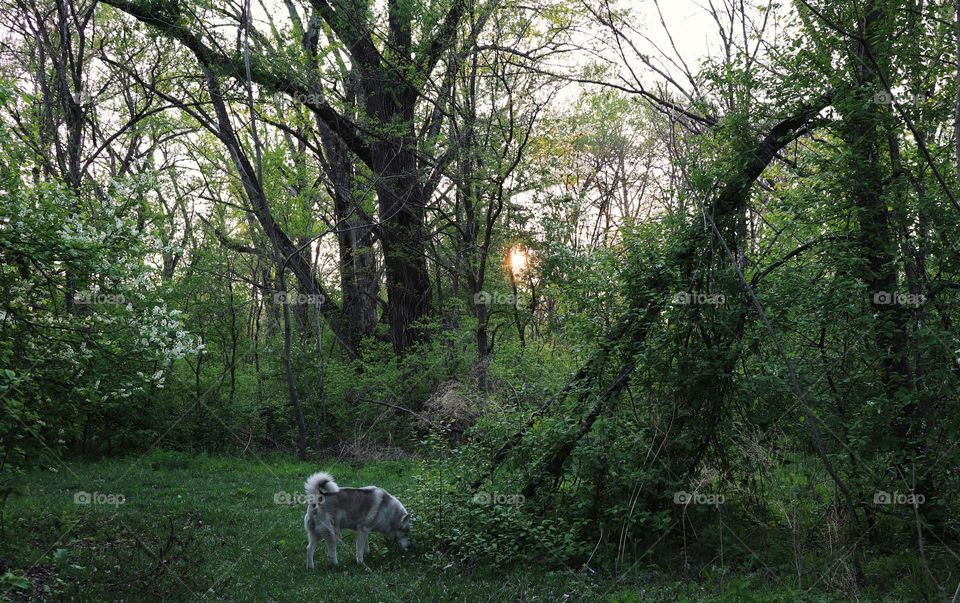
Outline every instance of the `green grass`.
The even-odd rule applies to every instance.
[[[417,542],[414,526],[414,549],[403,555],[388,547],[381,535],[372,535],[366,570],[353,561],[353,533],[345,532],[339,551],[340,567],[330,567],[319,549],[316,570],[305,570],[304,504],[277,504],[277,493],[300,494],[305,476],[321,467],[279,456],[231,458],[160,451],[141,457],[64,464],[56,460],[25,475],[20,491],[8,499],[4,512],[0,554],[0,598],[18,600],[71,600],[342,601],[816,601],[837,600],[837,595],[789,590],[789,578],[777,585],[761,572],[733,574],[726,571],[699,574],[695,582],[678,580],[641,565],[628,575],[611,576],[534,564],[510,568],[464,566],[438,553]],[[398,496],[416,514],[419,503],[412,490],[420,466],[417,461],[387,461],[358,465],[323,464],[344,485],[379,484]],[[75,504],[77,492],[124,496],[122,504]]]
[[[303,478],[318,466],[281,459],[238,459],[160,452],[142,458],[54,465],[28,474],[23,491],[7,500],[2,573],[10,570],[31,580],[29,589],[3,587],[10,598],[107,599],[146,600],[221,600],[294,601],[341,599],[345,601],[531,601],[584,600],[599,596],[609,587],[565,571],[471,570],[451,564],[429,563],[418,559],[417,549],[400,556],[379,535],[371,537],[371,552],[366,559],[369,570],[355,565],[352,532],[345,532],[339,551],[340,567],[330,567],[319,549],[316,571],[305,570],[306,540],[302,525],[304,504],[276,504],[275,493],[301,493]],[[361,467],[339,464],[323,466],[345,485],[379,484],[403,499],[416,462],[372,462]],[[79,492],[124,495],[124,504],[75,504],[74,496]]]

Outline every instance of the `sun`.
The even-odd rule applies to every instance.
[[[509,263],[511,271],[515,274],[519,273],[526,269],[528,262],[528,258],[526,250],[522,247],[515,247],[510,250],[509,257]]]

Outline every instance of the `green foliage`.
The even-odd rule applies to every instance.
[[[156,407],[150,403],[163,387],[171,364],[201,348],[196,339],[182,328],[183,311],[167,307],[162,286],[148,264],[148,256],[160,252],[160,244],[138,221],[143,195],[143,183],[133,179],[111,181],[96,201],[86,199],[59,182],[34,183],[27,175],[31,164],[23,148],[0,129],[0,172],[2,207],[0,218],[0,288],[3,292],[3,306],[0,310],[0,358],[3,364],[0,381],[3,396],[2,433],[4,456],[12,471],[38,452],[72,445],[82,449],[140,446],[157,422]],[[7,95],[2,102],[16,102]]]
[[[302,556],[297,508],[275,526],[267,485],[298,490],[303,476],[331,459],[422,458],[333,469],[346,484],[368,479],[400,495],[417,516],[418,558],[378,566],[396,584],[417,576],[436,579],[422,591],[405,586],[400,597],[467,599],[490,587],[492,596],[525,598],[531,588],[559,596],[576,587],[586,600],[821,600],[820,587],[854,598],[930,599],[947,597],[960,525],[958,314],[960,310],[955,112],[954,17],[950,3],[873,2],[866,18],[855,4],[820,1],[757,7],[758,23],[775,23],[780,35],[725,32],[725,48],[672,85],[627,93],[639,72],[615,73],[622,60],[583,65],[581,76],[618,82],[616,87],[557,95],[564,82],[546,75],[593,7],[553,1],[546,6],[470,5],[430,74],[421,64],[454,2],[446,0],[345,1],[330,14],[296,15],[229,36],[229,16],[213,5],[149,0],[140,7],[182,39],[211,14],[223,25],[203,33],[213,61],[242,150],[217,138],[226,122],[199,134],[210,98],[186,49],[131,32],[116,11],[91,16],[90,51],[67,79],[49,61],[65,48],[63,34],[12,39],[2,57],[15,67],[0,85],[0,500],[16,508],[0,528],[41,538],[2,539],[1,587],[25,598],[128,597],[146,591],[191,596],[307,599],[332,589],[362,597],[350,570],[305,583],[294,571]],[[71,491],[100,488],[100,473],[121,482],[132,506],[116,509],[126,530],[117,532],[103,509],[68,504]],[[634,51],[629,6],[610,6],[601,24],[620,52]],[[392,312],[427,308],[414,346],[391,341]],[[394,262],[407,267],[430,283],[408,307],[397,300]],[[240,150],[254,158],[269,217],[252,211]],[[60,458],[152,450],[159,442],[168,449],[137,462],[63,463]],[[350,284],[364,271],[370,282],[358,293],[372,310],[360,321],[348,312]],[[330,301],[284,304],[275,294],[318,289],[332,291]],[[277,253],[282,234],[299,249],[310,270],[289,275],[290,258]],[[308,463],[264,462],[257,454],[297,449],[303,436]],[[564,567],[611,580],[601,588],[546,574]],[[252,108],[236,56],[249,32]],[[876,502],[883,492],[921,494],[922,506]],[[331,326],[365,335],[357,349],[344,349]],[[81,99],[90,71],[102,78],[97,104]],[[724,495],[724,504],[684,504],[677,494]],[[486,565],[510,568],[510,584],[472,572]],[[529,250],[528,265],[515,272],[506,261],[517,245]],[[157,91],[184,106],[154,115]],[[370,35],[383,64],[357,57]],[[103,60],[115,42],[129,66]],[[45,550],[39,575],[28,560],[33,549]],[[916,296],[918,304],[887,303],[895,293]],[[133,120],[111,139],[108,126],[128,116]],[[89,136],[77,144],[60,136],[73,128]],[[396,185],[397,207],[379,197]],[[224,585],[235,560],[240,583]],[[317,98],[294,98],[289,83]],[[209,454],[247,455],[240,462]]]
[[[426,543],[424,558],[437,563],[453,560],[471,567],[486,564],[508,566],[533,561],[549,566],[583,560],[590,554],[589,545],[574,538],[583,526],[566,518],[539,518],[536,510],[526,505],[515,484],[499,483],[472,493],[468,483],[486,454],[475,446],[469,445],[452,450],[447,449],[447,438],[442,427],[435,430],[422,442],[431,453],[432,460],[424,464],[416,479],[416,489],[411,493],[418,510],[417,521],[418,538]]]

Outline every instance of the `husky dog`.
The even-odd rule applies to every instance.
[[[340,534],[342,528],[356,531],[356,561],[363,565],[363,556],[369,549],[368,543],[369,533],[375,531],[385,534],[387,538],[396,542],[402,550],[408,549],[411,543],[410,538],[411,517],[400,501],[381,488],[374,486],[359,488],[339,488],[331,475],[322,471],[310,476],[305,483],[308,505],[303,524],[308,536],[307,559],[307,569],[314,569],[314,552],[321,537],[326,542],[328,561],[337,566],[337,544],[341,541]]]

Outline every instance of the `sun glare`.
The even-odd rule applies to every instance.
[[[521,247],[516,247],[510,250],[509,260],[511,271],[515,274],[522,272],[527,266],[527,253],[525,249]]]

